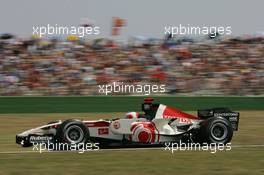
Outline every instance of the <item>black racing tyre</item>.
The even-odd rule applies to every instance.
[[[202,124],[199,132],[200,138],[199,140],[204,143],[204,142],[208,143],[225,144],[230,142],[232,138],[233,134],[233,130],[231,124],[227,119],[220,117],[213,117],[204,121]]]
[[[59,127],[56,133],[56,135],[55,137],[57,142],[62,143],[75,144],[86,143],[89,141],[90,137],[89,130],[81,121],[72,119],[70,119],[65,121],[59,126]]]

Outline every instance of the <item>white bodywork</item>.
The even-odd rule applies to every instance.
[[[89,129],[90,137],[98,138],[102,138],[116,140],[122,140],[125,138],[129,139],[132,141],[140,141],[140,139],[146,139],[143,141],[150,142],[159,142],[172,141],[174,136],[182,134],[191,130],[191,129],[198,128],[201,120],[197,119],[193,119],[174,116],[165,116],[164,111],[167,107],[164,105],[160,105],[153,120],[149,121],[145,118],[120,119],[107,121],[107,120],[86,121],[82,121]],[[56,128],[51,126],[61,125],[62,121],[58,121],[58,122],[46,125],[25,131],[17,136],[27,136],[30,134],[42,136],[45,135],[56,135]],[[184,125],[187,129],[183,130]]]
[[[54,128],[47,129],[47,130],[43,128],[45,128],[50,127],[55,125],[59,125],[63,122],[61,121],[54,123],[45,125],[35,128],[25,131],[19,134],[19,136],[28,136],[29,134],[40,135],[40,136],[45,135],[51,134],[55,135],[56,133],[56,129]]]

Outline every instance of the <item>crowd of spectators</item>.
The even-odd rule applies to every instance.
[[[105,39],[100,39],[89,41],[76,40],[72,41],[67,40],[45,39],[20,39],[15,37],[8,39],[0,39],[0,95],[5,96],[22,96],[32,95],[36,96],[61,95],[94,95],[99,94],[98,89],[98,85],[114,82],[122,82],[132,84],[145,83],[152,84],[166,84],[166,94],[189,95],[264,95],[264,38],[258,38],[214,40],[208,40],[196,42],[191,41],[173,42],[165,40],[158,40],[157,42],[127,43],[119,43]]]

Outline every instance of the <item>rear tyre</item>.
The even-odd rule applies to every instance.
[[[78,145],[87,143],[89,141],[90,137],[89,130],[81,121],[77,120],[70,119],[63,122],[58,129],[56,133],[56,141],[59,143],[65,143],[70,145],[74,145],[78,146]]]
[[[205,120],[200,129],[200,141],[203,142],[209,143],[224,144],[228,143],[231,141],[233,134],[233,130],[231,124],[227,119],[220,117],[213,117],[206,120]]]

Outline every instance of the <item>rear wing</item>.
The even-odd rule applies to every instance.
[[[239,118],[240,115],[239,112],[236,112],[232,111],[228,108],[212,108],[210,109],[206,109],[198,110],[198,117],[202,119],[206,119],[212,117],[223,117],[225,118],[231,123],[233,130],[237,131],[238,130]]]

